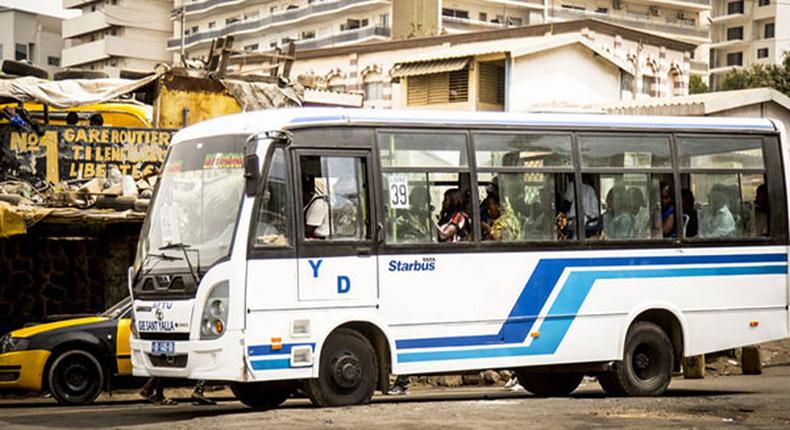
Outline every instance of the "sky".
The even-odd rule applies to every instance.
[[[72,17],[80,14],[80,12],[75,10],[64,10],[62,6],[63,2],[62,0],[0,0],[0,6],[6,6],[37,13],[62,17]]]

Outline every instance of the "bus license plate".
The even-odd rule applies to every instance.
[[[166,354],[171,355],[175,353],[175,346],[174,341],[154,341],[151,346],[153,354]]]

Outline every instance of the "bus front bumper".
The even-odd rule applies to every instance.
[[[148,376],[223,381],[242,381],[245,375],[244,356],[242,348],[242,331],[228,331],[221,338],[214,340],[206,340],[174,341],[175,351],[173,355],[164,355],[152,354],[152,345],[155,341],[138,339],[133,336],[130,341],[132,360],[132,375],[137,376]]]

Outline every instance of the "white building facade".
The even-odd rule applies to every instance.
[[[63,23],[63,38],[69,40],[69,47],[63,50],[63,67],[102,71],[112,76],[118,76],[120,70],[150,71],[158,64],[172,62],[172,55],[166,51],[167,38],[172,34],[172,25],[170,16],[173,5],[172,1],[158,0],[63,0],[64,8],[81,10],[83,15],[68,19]]]
[[[61,35],[62,18],[38,14],[6,7],[0,7],[0,59],[5,60],[28,61],[52,74],[58,71],[61,65],[61,52],[63,48],[63,41]]]
[[[409,0],[176,0],[174,14],[184,13],[184,45],[186,54],[191,57],[206,56],[212,39],[222,36],[233,36],[235,48],[253,51],[266,51],[294,40],[299,50],[333,47],[365,42],[457,33],[593,18],[656,35],[677,39],[699,45],[708,41],[707,17],[710,10],[710,0]],[[173,36],[168,42],[168,49],[177,57],[181,48],[181,20],[174,20]],[[706,70],[704,55],[701,61],[691,65]]]
[[[712,87],[717,88],[724,77],[730,70],[747,68],[756,64],[777,64],[781,62],[785,52],[790,51],[790,3],[784,0],[714,0],[711,21],[710,70]]]

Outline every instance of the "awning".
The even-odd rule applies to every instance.
[[[399,78],[413,76],[425,75],[457,71],[465,69],[471,60],[471,57],[457,58],[439,60],[404,63],[396,64],[396,68],[392,73],[392,78]]]

